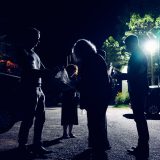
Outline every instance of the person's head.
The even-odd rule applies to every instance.
[[[74,75],[78,75],[78,66],[73,64],[69,64],[66,68],[67,74],[68,72],[69,77],[72,77]]]
[[[96,51],[98,52],[97,53],[103,57],[105,61],[106,57],[106,52],[104,50],[100,49]]]
[[[95,45],[88,40],[84,39],[80,39],[73,45],[72,52],[72,57],[74,62],[77,63],[81,63],[81,61],[85,61],[90,55],[97,53],[97,50]]]
[[[20,34],[19,38],[20,44],[26,49],[32,49],[36,47],[40,41],[40,31],[38,29],[34,28],[23,28],[25,29],[21,29],[19,32],[19,36]]]
[[[125,39],[125,42],[126,48],[129,52],[133,52],[138,48],[139,44],[139,41],[137,36],[135,35],[131,35],[129,36]]]

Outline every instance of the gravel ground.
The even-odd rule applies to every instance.
[[[61,112],[61,108],[46,108],[46,121],[44,127],[43,134],[43,138],[42,138],[44,145],[48,150],[52,150],[52,153],[45,156],[32,156],[22,157],[17,153],[16,148],[18,146],[17,139],[20,123],[21,122],[17,122],[7,133],[0,134],[0,160],[12,160],[10,159],[18,160],[22,160],[26,159],[29,160],[33,159],[40,160],[44,159],[51,160],[85,160],[84,156],[88,153],[84,152],[87,148],[87,134],[88,136],[87,127],[86,115],[85,111],[78,109],[79,121],[79,125],[75,126],[73,131],[77,138],[61,139],[60,138],[62,135],[62,127],[60,124]],[[107,112],[108,126],[108,130],[109,138],[112,148],[109,152],[107,150],[108,160],[135,160],[134,156],[127,155],[126,150],[133,146],[137,144],[137,138],[136,127],[131,114],[131,109],[127,108],[114,108],[110,107]],[[149,129],[150,133],[150,155],[149,160],[160,160],[160,131],[159,116],[156,120],[148,120]],[[33,128],[31,128],[28,144],[32,144],[33,132]],[[122,115],[128,115],[129,118],[126,118]]]

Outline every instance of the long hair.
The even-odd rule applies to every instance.
[[[98,53],[97,52],[96,46],[90,41],[85,39],[79,39],[73,46],[72,51],[72,56],[76,59],[77,57],[77,59],[79,58],[82,59],[80,58],[84,59],[92,54]]]

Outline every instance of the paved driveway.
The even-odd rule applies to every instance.
[[[66,139],[62,139],[64,140],[59,139],[62,135],[62,128],[60,124],[60,120],[61,114],[60,108],[47,108],[46,113],[46,121],[43,132],[43,140],[44,144],[48,149],[54,151],[45,157],[29,157],[25,159],[35,159],[39,160],[43,159],[52,160],[74,160],[77,155],[84,155],[80,154],[87,148],[87,129],[86,114],[84,111],[78,110],[79,118],[79,125],[74,127],[74,133],[76,136],[76,138]],[[107,151],[108,156],[108,160],[135,160],[134,156],[127,155],[126,150],[131,147],[137,143],[137,136],[135,124],[132,118],[131,111],[129,108],[109,108],[107,112],[108,120],[108,130],[109,138],[112,148],[110,151]],[[7,132],[0,135],[0,160],[9,160],[13,159],[18,160],[18,156],[15,149],[18,145],[17,142],[17,137],[20,123],[19,122],[14,125],[12,129]],[[160,160],[160,124],[159,120],[148,120],[149,129],[150,133],[150,156],[149,160]],[[33,129],[32,127],[30,134],[29,140],[29,144],[33,143],[32,142]],[[123,117],[124,113],[129,118]],[[83,158],[80,160],[84,160]],[[159,117],[156,118],[159,119]]]

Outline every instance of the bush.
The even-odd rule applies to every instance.
[[[120,92],[118,92],[117,96],[115,98],[115,104],[118,105],[125,104],[129,104],[129,96],[128,92],[124,93]]]

